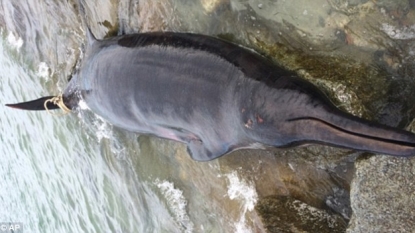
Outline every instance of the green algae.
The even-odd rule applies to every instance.
[[[108,31],[104,37],[105,38],[109,38],[114,37],[118,35],[119,26],[118,24],[114,25],[110,24],[112,23],[107,20],[103,20],[105,21],[98,23],[100,24],[108,29]]]
[[[253,43],[256,48],[268,57],[285,68],[296,71],[299,75],[319,86],[340,109],[370,120],[378,121],[385,124],[396,126],[403,126],[409,123],[408,112],[413,112],[415,100],[411,94],[414,90],[411,84],[411,78],[408,78],[408,70],[413,71],[413,67],[403,64],[399,70],[393,73],[383,64],[374,62],[374,56],[364,57],[364,51],[352,57],[354,53],[346,54],[342,53],[344,49],[340,49],[337,51],[308,51],[304,49],[295,48],[283,42],[270,43],[256,38]],[[337,91],[342,85],[343,92]],[[407,99],[407,102],[403,102],[402,99]]]

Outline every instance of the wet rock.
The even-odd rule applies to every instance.
[[[225,7],[223,8],[229,7],[230,3],[230,1],[228,0],[200,0],[200,2],[207,14],[208,13],[212,13],[212,12],[220,10],[220,8]]]
[[[344,232],[347,225],[345,221],[339,216],[329,214],[328,212],[310,206],[302,202],[289,197],[279,196],[272,196],[260,200],[256,207],[256,208],[263,220],[265,228],[271,233],[285,233],[298,232],[305,233],[309,232],[330,233]]]
[[[349,205],[345,205],[345,203],[349,204],[350,200],[350,196],[348,190],[341,189],[337,188],[336,187],[333,191],[333,195],[327,197],[326,200],[326,205],[332,210],[341,215],[344,219],[349,220],[352,213],[352,211]]]
[[[249,150],[236,152],[228,155],[220,159],[221,169],[225,174],[236,170],[244,179],[254,182],[259,198],[276,195],[281,196],[290,196],[309,205],[319,208],[331,209],[335,205],[327,206],[327,199],[339,196],[335,191],[348,193],[350,180],[353,173],[353,164],[346,161],[349,156],[354,157],[350,150],[343,150],[322,146],[311,146],[304,148],[300,148],[285,150],[277,150],[261,151]],[[338,207],[333,208],[333,212],[341,213],[344,209],[350,209],[350,204],[348,198],[341,200],[336,198]]]
[[[356,172],[355,177],[352,183],[351,194],[350,193],[353,212],[351,221],[347,231],[348,233],[369,232],[412,232],[415,227],[415,183],[413,179],[415,172],[415,158],[395,158],[387,156],[374,156],[361,159],[356,162]]]
[[[407,11],[410,7],[410,2],[414,2],[410,0],[396,0],[392,1],[386,0],[379,0],[375,2],[378,7],[382,7],[384,8],[388,11],[395,11],[393,12],[402,11]]]

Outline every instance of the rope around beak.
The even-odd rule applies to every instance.
[[[65,115],[71,112],[71,109],[70,109],[65,105],[63,101],[63,97],[62,94],[59,95],[45,101],[44,103],[44,107],[49,114],[52,115]],[[52,113],[47,107],[47,103],[50,102],[58,106],[63,112],[62,114],[58,114]]]

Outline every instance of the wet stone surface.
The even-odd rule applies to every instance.
[[[333,233],[345,232],[347,224],[345,220],[339,216],[333,215],[326,211],[312,207],[302,202],[289,197],[277,196],[272,196],[260,200],[255,208],[259,212],[263,219],[265,228],[271,233],[310,232]]]
[[[351,189],[351,200],[353,211],[353,216],[350,222],[347,232],[351,233],[366,232],[370,229],[370,232],[413,232],[415,219],[415,183],[413,180],[415,173],[415,160],[412,158],[405,159],[399,158],[392,158],[388,156],[374,156],[372,157],[359,159],[356,163],[356,172]]]

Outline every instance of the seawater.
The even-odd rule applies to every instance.
[[[0,87],[1,91],[0,120],[1,127],[0,162],[0,176],[2,181],[0,191],[0,221],[5,222],[23,222],[25,232],[138,232],[170,230],[175,231],[173,226],[151,223],[151,211],[143,211],[148,204],[157,205],[158,197],[143,184],[136,183],[137,178],[127,160],[109,160],[99,139],[111,137],[111,133],[99,119],[91,119],[97,123],[95,134],[88,131],[83,121],[76,114],[63,117],[55,117],[42,112],[28,112],[15,110],[5,107],[4,103],[11,103],[21,100],[35,99],[47,93],[43,85],[47,81],[40,77],[38,70],[32,70],[20,62],[20,47],[23,41],[3,31],[0,46]],[[147,198],[143,194],[140,198],[138,193],[145,193],[152,201],[142,203]],[[164,208],[164,215],[169,215],[168,211]],[[126,173],[131,174],[126,179]]]

